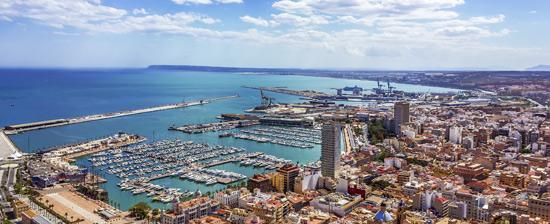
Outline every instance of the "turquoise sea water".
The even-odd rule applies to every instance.
[[[72,117],[141,108],[164,104],[207,98],[239,94],[239,98],[221,101],[206,105],[137,115],[39,130],[10,136],[16,145],[26,152],[35,152],[58,145],[83,141],[113,134],[119,131],[146,136],[149,140],[172,139],[176,138],[186,141],[241,147],[251,151],[258,151],[302,163],[319,160],[319,145],[312,149],[302,149],[270,144],[262,144],[254,142],[229,138],[218,138],[218,133],[211,133],[190,135],[179,132],[168,131],[168,126],[217,121],[216,116],[222,113],[241,113],[261,103],[258,90],[242,88],[241,85],[256,86],[285,86],[292,89],[310,89],[328,92],[333,88],[356,85],[366,88],[375,88],[377,82],[313,77],[197,72],[166,71],[139,69],[117,70],[82,70],[36,69],[31,70],[15,69],[0,69],[0,126],[52,119]],[[103,186],[108,190],[111,199],[120,203],[122,209],[126,210],[132,205],[140,201],[149,201],[145,195],[135,196],[128,192],[119,191],[114,176],[104,173],[109,182]],[[192,191],[199,189],[203,193],[223,188],[223,185],[206,186],[173,178],[166,178],[154,182],[171,187],[176,187]],[[403,84],[394,84],[399,90],[419,92],[448,92],[452,89]],[[250,176],[256,172],[263,172],[250,167],[242,167],[237,164],[225,164],[215,168],[237,172]],[[280,103],[300,102],[298,97],[266,92]],[[90,166],[86,159],[82,158],[77,163],[83,166]],[[153,203],[154,207],[166,207],[161,203]]]

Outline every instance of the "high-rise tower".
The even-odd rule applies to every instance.
[[[394,106],[394,133],[398,135],[400,135],[400,125],[404,124],[409,122],[409,114],[410,106],[408,102],[403,101],[401,102],[396,102]]]
[[[340,163],[340,156],[341,152],[340,147],[341,129],[340,124],[335,122],[331,122],[323,125],[322,130],[322,139],[321,162],[321,172],[324,177],[336,178],[339,169]]]

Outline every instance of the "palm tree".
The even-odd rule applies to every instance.
[[[67,220],[68,215],[67,211],[66,213],[65,211],[64,215]]]

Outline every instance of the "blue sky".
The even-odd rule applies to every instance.
[[[179,64],[254,67],[342,68],[391,69],[455,69],[459,68],[496,69],[522,69],[540,64],[550,64],[550,1],[543,0],[293,0],[44,0],[0,0],[0,67],[144,67],[151,64]]]

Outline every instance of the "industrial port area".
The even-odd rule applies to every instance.
[[[112,200],[104,184],[116,184],[117,192],[162,206],[153,214],[147,214],[154,223],[189,223],[173,221],[189,214],[173,209],[183,203],[204,203],[200,206],[222,206],[230,214],[223,218],[233,223],[252,223],[237,221],[234,217],[243,212],[241,220],[266,220],[265,223],[285,223],[294,212],[278,213],[279,209],[289,210],[299,205],[315,209],[302,214],[308,219],[333,220],[344,218],[387,221],[405,217],[434,220],[452,217],[458,224],[465,220],[488,221],[493,218],[451,213],[447,210],[429,214],[414,204],[406,211],[403,204],[420,203],[416,197],[425,194],[421,185],[410,185],[423,178],[439,182],[456,179],[452,176],[431,176],[423,172],[437,168],[439,173],[447,173],[455,161],[474,163],[477,159],[469,156],[476,140],[467,136],[456,136],[465,131],[455,124],[447,130],[449,142],[439,146],[434,137],[439,130],[422,126],[418,121],[434,119],[430,113],[434,111],[451,113],[464,113],[459,117],[481,113],[526,113],[539,116],[542,122],[548,114],[548,110],[532,104],[528,99],[501,97],[485,91],[461,91],[445,93],[406,92],[398,89],[389,82],[377,81],[377,87],[370,89],[354,86],[331,88],[332,92],[290,89],[285,87],[241,87],[259,92],[260,100],[258,105],[239,114],[219,114],[214,122],[175,125],[164,128],[179,136],[195,136],[214,134],[220,139],[259,143],[259,147],[271,145],[286,147],[297,155],[306,151],[321,151],[321,160],[302,164],[264,152],[252,151],[246,148],[173,139],[160,139],[150,140],[143,136],[122,132],[85,141],[43,149],[35,153],[22,153],[11,141],[9,136],[36,130],[118,117],[204,105],[221,100],[231,100],[239,96],[229,96],[112,113],[7,126],[2,129],[0,141],[2,156],[0,176],[4,214],[11,220],[30,214],[18,212],[21,206],[51,223],[133,223],[145,221],[135,215],[134,207],[122,209],[119,201]],[[218,186],[217,191],[189,190],[162,181],[182,181],[198,186]],[[293,103],[278,102],[270,93],[298,96],[301,101]],[[224,169],[227,164],[255,170],[252,176]],[[194,218],[200,219],[224,216],[210,212]],[[440,156],[450,156],[460,150],[467,160]],[[327,208],[325,200],[337,200],[336,208]],[[433,161],[433,165],[416,166],[420,161]],[[545,129],[537,135],[548,137],[549,131]],[[471,180],[461,179],[465,190]],[[471,175],[465,171],[454,171],[458,175]],[[434,196],[440,201],[451,201],[441,196]],[[372,185],[373,181],[378,184],[385,183],[389,186]],[[542,146],[529,149],[540,151]],[[439,156],[434,150],[443,150]],[[470,165],[466,169],[478,169]],[[255,208],[264,211],[257,214]],[[296,197],[302,200],[287,200]]]

